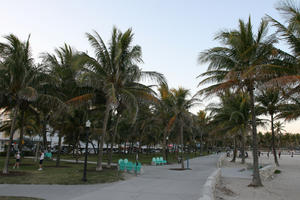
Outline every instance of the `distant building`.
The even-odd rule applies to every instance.
[[[0,152],[3,152],[4,150],[5,145],[8,144],[9,140],[9,133],[6,133],[3,131],[4,132],[0,132]],[[5,122],[10,120],[10,116],[9,112],[5,112],[5,110],[4,109],[0,109],[0,128],[4,123]],[[19,138],[19,131],[17,130],[14,135],[14,138],[13,139],[15,140]]]

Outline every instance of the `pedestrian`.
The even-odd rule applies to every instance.
[[[294,154],[294,150],[292,150],[291,152],[291,156],[292,158]]]
[[[281,151],[279,150],[278,155],[280,160],[281,155]]]
[[[20,162],[20,157],[21,159],[20,152],[18,151],[15,156],[16,160],[15,164],[13,168],[13,169],[18,168],[19,168]]]
[[[40,153],[39,169],[38,168],[39,171],[44,170],[42,168],[44,157],[44,153],[42,150]]]
[[[267,153],[267,157],[269,158],[269,150]]]

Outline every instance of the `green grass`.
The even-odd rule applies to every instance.
[[[153,157],[162,157],[162,154],[160,153],[155,153],[150,154],[139,154],[139,162],[140,162],[144,165],[150,165]],[[120,154],[114,153],[112,157],[112,161],[113,163],[117,163],[119,159],[123,159],[127,158],[130,161],[135,161],[136,154],[130,154],[124,155],[126,154]],[[175,153],[168,153],[168,162],[171,163],[176,163],[178,162],[177,157]],[[200,153],[198,152],[196,153],[194,153],[184,154],[184,159],[186,160],[188,156],[189,158],[189,159],[200,156]],[[97,155],[94,155],[92,154],[88,156],[88,160],[91,161],[97,161]],[[64,159],[69,159],[73,160],[76,158],[71,155],[62,155],[61,158]],[[107,156],[109,155],[105,154],[104,153],[103,162],[107,162],[108,161]],[[79,160],[84,160],[84,155],[80,155]],[[56,156],[55,154],[54,157]]]
[[[0,176],[0,184],[62,184],[66,185],[73,184],[84,184],[107,183],[116,181],[124,179],[122,173],[118,172],[116,167],[109,169],[104,168],[103,171],[95,171],[96,165],[89,164],[87,170],[87,182],[84,182],[81,180],[83,175],[83,164],[77,164],[73,163],[61,162],[61,167],[56,167],[54,161],[50,161],[44,160],[43,171],[38,171],[38,163],[34,163],[32,159],[23,159],[20,165],[20,169],[12,169],[13,163],[14,165],[14,160],[11,159],[9,169],[10,173],[7,175],[3,174],[1,169]],[[4,157],[0,157],[0,167],[3,167]]]
[[[42,200],[44,199],[36,198],[28,197],[24,197],[10,196],[0,196],[0,200]]]

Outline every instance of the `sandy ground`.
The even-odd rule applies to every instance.
[[[220,184],[217,187],[216,196],[218,200],[300,200],[300,155],[297,155],[292,158],[291,156],[287,155],[282,155],[279,161],[280,167],[276,168],[282,173],[274,175],[274,179],[263,181],[264,187],[255,188],[247,186],[251,183],[251,173],[246,169],[247,165],[243,165],[239,164],[240,160],[239,159],[237,164],[231,163],[226,159],[222,168],[222,176]],[[260,157],[260,164],[264,164],[273,163],[273,158],[271,154],[269,160],[265,153],[264,155]],[[251,158],[246,160],[249,164],[252,160]]]

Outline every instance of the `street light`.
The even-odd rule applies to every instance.
[[[166,140],[166,153],[165,151],[166,155],[166,161],[168,165],[168,141],[169,137],[167,135]]]
[[[88,137],[89,129],[91,125],[91,123],[88,119],[86,122],[86,142],[85,155],[84,168],[83,173],[83,177],[82,179],[85,183],[87,180],[86,175],[87,167],[87,163],[88,147]]]

